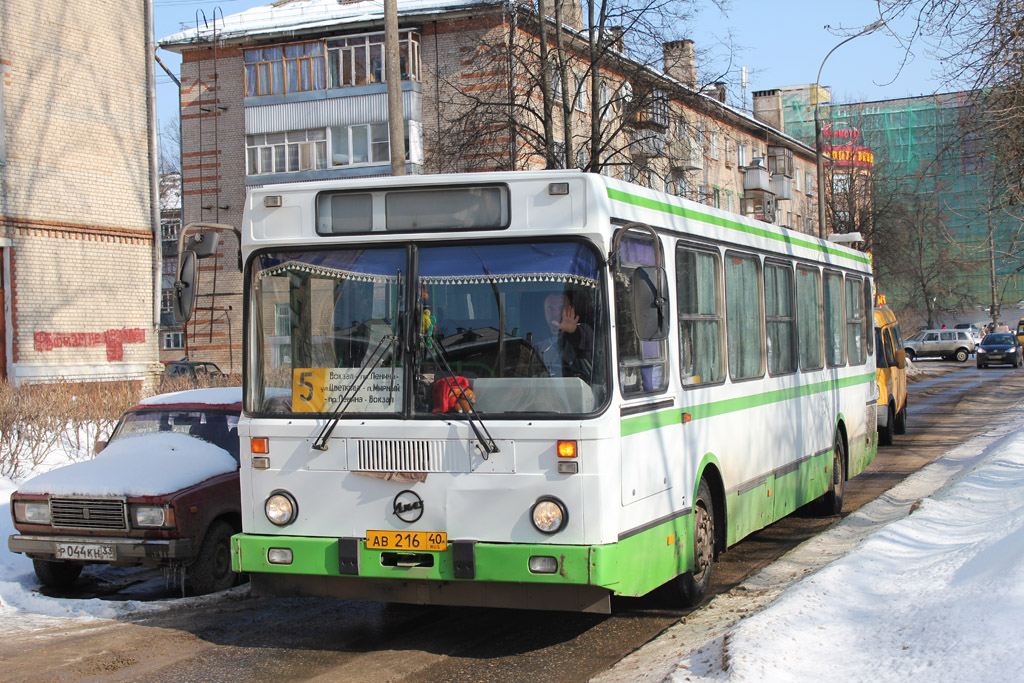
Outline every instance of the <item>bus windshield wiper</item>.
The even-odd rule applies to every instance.
[[[501,452],[491,436],[482,419],[473,407],[463,387],[454,379],[456,376],[447,359],[442,345],[428,337],[425,344],[433,350],[434,356],[437,361],[442,367],[444,374],[443,380],[452,391],[458,394],[457,405],[464,405],[466,418],[476,437],[482,449],[482,456],[486,461],[490,454]]]
[[[397,339],[396,335],[390,334],[383,336],[369,356],[364,361],[358,370],[355,377],[338,402],[324,427],[312,444],[312,448],[321,451],[326,451],[328,441],[335,427],[366,381],[380,364]]]

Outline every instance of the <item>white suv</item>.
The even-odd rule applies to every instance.
[[[907,356],[913,360],[919,358],[937,357],[945,359],[954,359],[960,362],[965,362],[975,350],[976,342],[968,329],[938,329],[936,330],[923,330],[905,340],[904,345]]]

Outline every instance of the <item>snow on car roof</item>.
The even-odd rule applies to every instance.
[[[239,465],[226,450],[197,438],[182,433],[165,432],[145,434],[118,439],[111,443],[93,459],[61,467],[32,478],[18,487],[18,492],[34,494],[102,496],[158,496],[181,490],[216,475],[235,471]]]
[[[225,409],[233,409],[240,410],[242,401],[242,387],[218,387],[212,388],[192,389],[156,395],[144,399],[133,409],[148,408],[159,406],[215,407]]]

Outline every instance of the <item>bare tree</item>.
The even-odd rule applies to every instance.
[[[498,5],[489,24],[475,34],[463,36],[464,69],[438,75],[445,86],[439,97],[438,144],[429,160],[437,170],[517,169],[542,165],[549,168],[582,168],[596,172],[612,167],[632,167],[646,173],[646,159],[663,154],[666,131],[687,125],[669,108],[670,88],[680,85],[660,75],[662,46],[686,26],[695,5],[674,0],[585,0],[581,5],[571,0],[538,0],[537,4],[517,3]]]
[[[161,175],[181,172],[181,133],[178,116],[176,116],[164,123],[158,134],[159,140],[159,164],[158,168]]]

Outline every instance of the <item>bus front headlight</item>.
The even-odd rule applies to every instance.
[[[553,496],[546,496],[537,500],[531,510],[531,517],[533,525],[541,532],[547,534],[553,534],[563,529],[568,520],[567,510],[563,502]]]
[[[294,521],[297,515],[297,504],[293,496],[287,492],[279,490],[272,493],[265,502],[265,513],[268,520],[272,523],[278,526],[284,526],[289,524]]]

